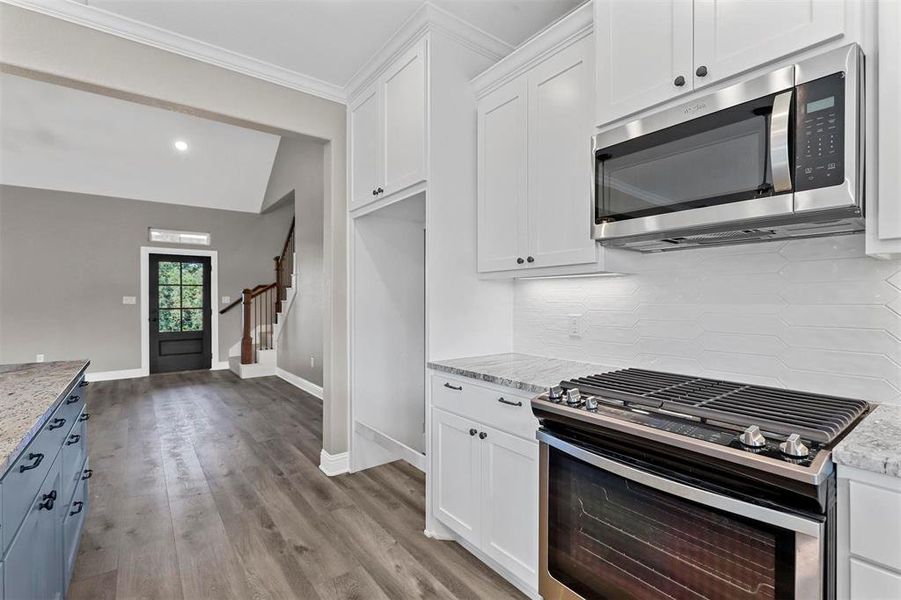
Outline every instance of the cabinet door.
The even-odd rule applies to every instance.
[[[356,208],[376,199],[377,195],[375,192],[381,183],[380,179],[381,161],[380,151],[381,147],[380,117],[378,87],[374,85],[361,95],[349,109],[351,187],[352,191],[351,208]]]
[[[649,0],[635,1],[613,0],[594,0],[595,23],[597,107],[596,122],[600,126],[667,100],[691,90],[693,70],[692,53],[692,0]],[[679,76],[683,78],[681,86],[677,85]]]
[[[59,461],[56,461],[48,474],[43,486],[29,509],[18,533],[9,548],[4,561],[4,593],[6,598],[21,600],[52,600],[61,599],[63,595],[63,580],[62,515],[65,511],[66,503],[60,496],[61,486]],[[43,496],[56,495],[51,506]]]
[[[423,39],[394,62],[381,78],[384,120],[383,134],[384,180],[385,196],[425,179],[426,167],[426,105],[427,99],[426,80],[426,40]]]
[[[545,267],[595,262],[597,256],[596,243],[591,237],[591,185],[593,163],[590,150],[590,140],[593,129],[591,122],[593,61],[591,39],[585,38],[543,62],[528,74],[528,177],[527,212],[528,248],[527,267]]]
[[[480,473],[479,439],[476,423],[438,409],[433,409],[432,465],[433,489],[433,501],[435,516],[451,529],[471,543],[478,544],[479,533]]]
[[[524,581],[537,588],[538,539],[538,442],[524,440],[495,429],[480,427],[485,436],[482,440],[482,550]]]
[[[714,82],[803,50],[820,43],[841,36],[845,29],[845,2],[841,0],[781,0],[777,2],[770,0],[695,0],[694,27],[694,83],[696,87]]]
[[[501,87],[480,100],[478,106],[478,265],[480,272],[507,270],[519,268],[525,263],[519,248],[526,248],[526,224],[525,206],[527,176],[527,79],[523,76]]]

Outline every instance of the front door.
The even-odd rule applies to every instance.
[[[150,373],[157,373],[211,368],[211,323],[210,276],[211,265],[210,257],[151,254],[149,267]]]

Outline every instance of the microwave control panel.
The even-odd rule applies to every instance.
[[[838,185],[844,181],[844,101],[845,81],[843,72],[798,85],[795,109],[796,128],[795,141],[795,191],[801,191]]]

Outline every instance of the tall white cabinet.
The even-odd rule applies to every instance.
[[[590,152],[594,98],[594,57],[590,5],[586,5],[567,17],[553,28],[544,32],[473,81],[479,96],[478,112],[479,126],[479,272],[484,273],[506,272],[513,276],[562,267],[585,265],[597,267],[600,251],[591,236],[591,207],[592,166]]]

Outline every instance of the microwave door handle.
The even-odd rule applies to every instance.
[[[774,189],[776,193],[790,192],[792,188],[791,167],[789,145],[790,116],[792,103],[793,89],[779,94],[774,98],[771,116],[770,133],[770,159]]]

